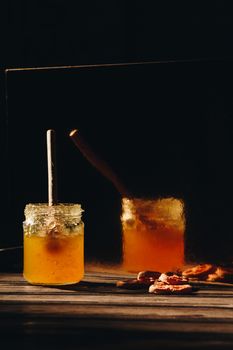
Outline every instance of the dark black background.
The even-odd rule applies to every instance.
[[[2,68],[95,64],[128,62],[157,61],[161,63],[133,65],[28,71],[2,71],[2,93],[1,105],[4,117],[2,126],[3,153],[2,190],[5,206],[3,210],[3,230],[1,236],[2,245],[19,244],[22,240],[23,208],[27,202],[47,201],[45,132],[48,127],[57,130],[58,184],[60,202],[73,201],[82,203],[85,210],[84,218],[86,227],[86,256],[100,260],[115,261],[120,260],[121,244],[119,217],[120,211],[120,196],[109,182],[104,179],[78,152],[67,135],[72,128],[79,128],[92,147],[109,163],[122,179],[131,192],[138,196],[175,196],[185,200],[187,215],[187,253],[191,259],[207,261],[232,259],[232,151],[232,32],[233,18],[230,11],[230,2],[220,1],[191,2],[177,1],[152,2],[88,1],[82,3],[74,1],[9,1],[5,9],[6,33],[2,61]],[[7,86],[8,106],[3,96]]]
[[[9,0],[1,3],[2,11],[3,40],[6,44],[6,49],[1,52],[1,62],[7,66],[36,66],[74,64],[121,62],[160,59],[197,58],[232,57],[232,35],[233,23],[231,1],[222,0],[190,1],[179,0],[147,1],[89,0],[85,1],[67,0],[49,0],[45,1],[33,0]]]

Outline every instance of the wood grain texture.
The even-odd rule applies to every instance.
[[[82,282],[76,285],[51,287],[29,285],[20,274],[0,274],[0,323],[1,343],[5,346],[21,346],[26,349],[32,348],[37,349],[105,349],[109,348],[114,349],[122,348],[129,349],[149,349],[153,348],[164,349],[203,348],[208,349],[223,348],[230,349],[233,345],[233,287],[227,286],[202,286],[192,295],[180,296],[150,295],[147,290],[125,290],[116,287],[116,280],[130,277],[111,273],[90,272],[86,274]]]

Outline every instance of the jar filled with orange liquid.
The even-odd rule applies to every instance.
[[[58,285],[73,284],[79,282],[82,278],[84,274],[84,224],[81,219],[82,211],[80,204],[65,204],[67,203],[50,206],[46,204],[27,204],[25,208],[25,221],[23,222],[24,236],[24,277],[30,284],[51,285]]]
[[[136,272],[146,270],[151,270],[164,272],[167,271],[175,271],[184,265],[184,231],[185,227],[184,210],[182,201],[174,198],[167,198],[155,200],[134,198],[135,199],[123,198],[122,201],[122,215],[121,215],[123,243],[123,270],[130,272]]]

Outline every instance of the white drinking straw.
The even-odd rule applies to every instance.
[[[50,129],[51,130],[47,130],[47,155],[48,175],[48,205],[51,206],[57,204],[57,186],[56,165],[56,159],[55,144],[56,146],[55,139],[55,131]]]

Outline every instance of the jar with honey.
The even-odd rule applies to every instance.
[[[25,208],[25,221],[23,222],[24,236],[24,277],[30,284],[49,285],[58,285],[73,284],[79,282],[82,278],[84,274],[84,224],[81,217],[83,211],[79,204],[58,204],[51,206],[47,204],[38,203],[36,204],[27,204]]]

